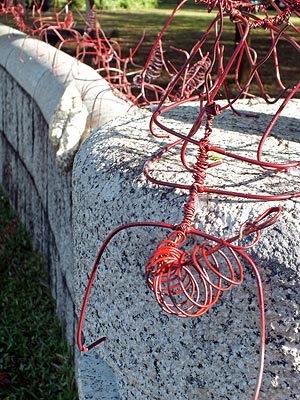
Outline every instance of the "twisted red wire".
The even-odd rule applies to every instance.
[[[242,261],[250,266],[256,278],[258,290],[261,323],[260,356],[257,380],[254,392],[253,399],[257,400],[262,381],[265,347],[265,321],[263,292],[260,274],[253,260],[245,253],[244,249],[253,246],[258,240],[260,230],[270,226],[276,222],[281,212],[280,207],[272,207],[257,217],[254,222],[246,222],[241,225],[238,235],[226,240],[218,238],[201,231],[191,228],[184,233],[171,224],[159,222],[142,222],[130,223],[120,226],[110,233],[104,241],[97,255],[88,283],[82,306],[78,325],[77,342],[80,350],[86,352],[90,350],[105,340],[107,337],[102,337],[84,347],[82,330],[87,306],[93,283],[103,254],[110,241],[122,230],[144,226],[154,226],[175,230],[169,236],[169,238],[158,245],[157,250],[150,259],[146,267],[146,275],[148,284],[161,308],[166,312],[181,317],[197,317],[208,311],[216,302],[223,291],[228,290],[234,285],[242,284],[243,277],[243,268]],[[184,245],[187,234],[193,234],[206,240],[202,245],[196,245],[191,253],[187,253],[177,247]],[[246,246],[233,245],[235,241],[245,236],[255,233],[256,235],[253,241]],[[223,260],[222,267],[218,259],[219,255]],[[228,275],[224,266],[224,261],[227,268]],[[229,255],[224,252],[227,248]],[[233,257],[233,262],[229,257]]]
[[[288,22],[292,12],[298,16],[295,2],[286,3],[287,7],[284,12],[279,11],[275,17],[269,17],[265,5],[254,6],[253,4],[228,0],[199,0],[207,6],[208,12],[217,7],[218,13],[204,34],[196,43],[162,95],[150,123],[150,130],[154,135],[159,136],[154,129],[157,127],[168,135],[176,136],[176,141],[166,146],[145,163],[144,172],[149,180],[159,185],[188,190],[189,197],[183,209],[184,215],[180,224],[174,225],[158,222],[153,223],[143,222],[125,224],[114,230],[105,240],[100,249],[89,280],[81,312],[78,329],[78,345],[81,350],[88,351],[106,338],[101,338],[87,346],[83,346],[81,336],[86,309],[91,289],[102,255],[111,239],[121,230],[142,226],[155,226],[174,230],[167,238],[158,244],[145,269],[147,283],[161,309],[167,313],[183,317],[198,317],[207,312],[218,300],[222,293],[242,284],[245,266],[250,266],[255,276],[258,289],[261,325],[260,356],[257,380],[253,396],[254,400],[258,399],[262,381],[265,347],[265,319],[262,282],[257,266],[244,250],[256,244],[260,237],[260,231],[276,222],[280,213],[280,207],[269,208],[253,222],[248,221],[241,224],[238,235],[228,239],[218,238],[193,228],[196,198],[203,192],[268,201],[283,200],[300,196],[300,192],[269,195],[234,192],[205,186],[207,169],[212,166],[216,166],[219,162],[208,164],[208,152],[213,151],[227,157],[259,166],[267,170],[283,171],[300,166],[300,160],[282,163],[268,162],[262,160],[263,148],[265,142],[285,106],[298,93],[300,86],[300,80],[291,88],[286,88],[281,80],[277,51],[277,46],[280,39],[284,39],[300,54],[300,47],[296,41],[286,33],[287,27],[294,27]],[[283,94],[287,96],[264,132],[258,146],[256,159],[238,155],[213,145],[210,139],[213,128],[214,118],[229,107],[235,111],[233,106],[236,101],[249,93],[251,83],[255,79],[266,102],[271,102],[258,69],[273,56],[277,80],[281,90],[279,97]],[[188,172],[192,173],[193,183],[189,185],[166,181],[153,177],[152,171],[163,156],[177,146],[181,146],[181,162]],[[145,90],[152,80],[159,76],[165,63],[162,56],[161,43],[164,34],[174,15],[184,4],[186,0],[179,3],[167,21],[156,41],[146,63],[135,84],[141,87],[143,97],[147,101]],[[161,115],[192,98],[200,100],[199,114],[188,134],[183,134],[175,128],[168,127],[160,119]],[[232,22],[237,23],[241,38],[226,64],[224,58],[224,47],[221,43],[225,17],[229,17]],[[270,29],[271,45],[269,51],[258,61],[257,52],[246,43],[251,29]],[[238,94],[222,107],[216,103],[216,98],[222,87],[228,97],[227,77],[236,63],[235,77]],[[250,71],[246,82],[242,85],[238,79],[238,70],[245,55],[250,66]],[[187,145],[196,146],[197,156],[195,164],[191,167],[186,163]],[[198,61],[194,59],[202,55],[202,48],[214,34],[213,49]],[[200,241],[191,249],[186,248],[186,237],[190,235],[195,235]],[[251,234],[253,239],[247,244],[237,244],[233,243]],[[195,138],[205,120],[204,134],[200,140]],[[255,12],[260,10],[265,14],[264,18],[256,17]],[[176,100],[170,104],[169,99]],[[214,68],[217,73],[213,76]]]
[[[260,236],[260,230],[276,222],[280,212],[279,208],[270,208],[252,223],[246,222],[241,225],[239,234],[227,240],[209,235],[192,227],[196,199],[202,192],[264,200],[282,200],[300,196],[300,192],[266,195],[228,191],[205,186],[207,169],[220,163],[208,163],[208,152],[211,151],[273,171],[286,171],[290,168],[299,168],[300,161],[277,163],[263,161],[263,147],[282,111],[289,101],[299,92],[300,80],[291,88],[286,87],[281,78],[277,47],[280,40],[284,40],[300,54],[300,45],[286,32],[290,27],[298,37],[300,30],[289,21],[292,14],[299,18],[299,1],[282,0],[286,9],[282,11],[274,4],[277,15],[271,17],[267,10],[268,2],[256,5],[249,2],[229,0],[195,0],[207,7],[208,13],[217,8],[218,13],[202,36],[195,44],[190,53],[173,45],[173,50],[186,54],[186,59],[180,69],[171,60],[165,61],[162,48],[163,35],[177,12],[188,0],[182,0],[174,9],[157,38],[143,69],[131,73],[127,71],[129,64],[136,66],[132,59],[142,43],[143,37],[128,57],[123,57],[119,43],[107,38],[103,30],[96,27],[96,9],[92,8],[87,19],[87,26],[83,34],[74,29],[74,18],[67,5],[60,11],[55,11],[55,19],[44,18],[41,11],[43,7],[35,5],[39,17],[32,26],[28,27],[23,5],[6,1],[0,4],[0,14],[12,14],[15,22],[20,30],[46,40],[49,32],[54,32],[60,42],[58,48],[71,45],[75,47],[76,57],[83,62],[89,56],[93,57],[98,70],[103,74],[112,87],[121,90],[125,97],[135,102],[159,103],[150,123],[150,130],[154,135],[156,125],[168,135],[174,135],[177,140],[161,150],[146,163],[144,171],[149,180],[160,185],[189,190],[189,197],[183,209],[184,215],[181,223],[176,226],[160,222],[139,222],[122,225],[108,235],[99,251],[89,280],[80,315],[77,338],[79,348],[84,351],[89,350],[106,339],[102,337],[86,347],[82,343],[82,330],[88,300],[102,255],[112,238],[122,230],[142,226],[155,226],[174,230],[167,239],[160,243],[146,266],[146,278],[157,302],[165,312],[182,317],[197,317],[208,311],[217,301],[222,293],[242,283],[244,265],[250,266],[257,280],[261,322],[261,347],[258,376],[253,398],[258,399],[262,379],[265,345],[265,322],[262,284],[259,272],[252,259],[246,254],[245,249],[256,244]],[[251,96],[250,87],[255,80],[266,103],[276,102],[282,95],[286,97],[263,134],[258,146],[256,159],[241,156],[215,146],[210,141],[215,116],[230,107],[234,111],[234,103],[242,97]],[[189,185],[163,181],[153,177],[151,173],[154,163],[159,162],[160,158],[176,146],[181,146],[181,162],[188,172],[192,172],[193,184]],[[185,135],[163,124],[159,117],[164,113],[188,100],[199,100],[199,114],[189,133]],[[240,37],[231,57],[225,62],[222,40],[225,18],[236,24]],[[281,91],[275,101],[269,98],[259,68],[272,58],[278,85]],[[250,32],[256,29],[269,30],[271,44],[268,52],[259,60],[256,49],[247,43]],[[186,163],[186,151],[189,144],[197,147],[197,158],[194,167]],[[172,78],[166,90],[152,82],[160,76],[163,70]],[[230,100],[227,79],[233,68],[237,94]],[[239,82],[239,72],[245,56],[250,70],[245,83]],[[187,235],[194,235],[202,240],[189,251],[184,248]],[[253,233],[254,238],[249,245],[234,245],[236,240]],[[215,101],[222,88],[229,103],[221,108]],[[199,140],[194,138],[205,119],[204,137]],[[212,39],[211,52],[202,53],[202,49]],[[133,94],[131,87],[141,89],[138,95]],[[174,76],[168,71],[167,64],[175,71]],[[67,31],[69,36],[65,39],[63,31]],[[148,99],[149,90],[154,98]],[[62,21],[61,13],[66,14]]]

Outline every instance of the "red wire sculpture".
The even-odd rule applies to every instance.
[[[280,78],[280,66],[277,54],[277,44],[282,37],[299,52],[300,48],[296,41],[284,32],[291,27],[298,36],[300,32],[289,19],[292,13],[299,17],[300,2],[283,0],[284,10],[280,10],[274,2],[262,2],[255,4],[249,2],[225,0],[201,0],[196,2],[204,4],[209,12],[216,8],[218,12],[211,24],[189,53],[180,49],[172,48],[186,55],[186,60],[178,71],[173,63],[165,61],[162,46],[163,35],[175,14],[187,0],[183,0],[175,8],[158,37],[142,72],[136,75],[134,83],[140,87],[143,99],[148,103],[154,102],[147,97],[147,90],[165,69],[171,77],[170,68],[175,72],[166,90],[155,89],[160,96],[157,107],[152,116],[150,124],[150,131],[157,136],[155,126],[170,136],[176,136],[176,141],[165,147],[145,163],[144,174],[151,182],[168,187],[184,189],[189,192],[189,198],[184,207],[184,218],[178,226],[161,222],[134,222],[123,225],[112,231],[104,241],[97,256],[88,284],[82,307],[78,328],[78,345],[81,351],[88,351],[107,338],[103,337],[87,346],[82,344],[82,331],[85,313],[91,289],[102,255],[111,239],[122,230],[143,226],[155,226],[172,230],[167,239],[160,242],[145,268],[146,281],[152,291],[157,302],[165,312],[182,317],[198,317],[207,312],[218,300],[222,292],[242,283],[244,266],[248,265],[254,272],[258,288],[260,309],[261,329],[259,370],[253,399],[258,399],[262,381],[265,347],[265,323],[263,289],[260,274],[257,267],[245,250],[253,246],[258,242],[261,230],[270,226],[278,220],[281,211],[280,207],[270,207],[253,222],[242,223],[238,234],[228,239],[219,238],[193,228],[192,224],[195,213],[195,202],[197,197],[203,193],[232,196],[268,201],[291,199],[300,196],[300,192],[269,195],[228,191],[205,186],[207,169],[219,165],[221,161],[209,163],[208,152],[212,151],[221,155],[259,166],[266,170],[287,172],[291,168],[299,168],[300,161],[281,163],[263,161],[263,145],[285,106],[299,91],[300,80],[291,88],[285,87]],[[251,95],[249,91],[253,79],[257,82],[262,97],[270,103],[284,96],[285,98],[263,134],[258,146],[256,159],[238,155],[213,145],[210,140],[214,118],[227,108],[234,110],[234,103],[240,98]],[[183,166],[193,177],[193,184],[189,185],[161,180],[152,176],[156,163],[168,152],[176,146],[181,146],[180,156]],[[160,119],[161,115],[183,103],[196,99],[199,103],[199,114],[188,134],[185,135],[163,124]],[[274,61],[276,76],[281,92],[277,99],[272,100],[266,91],[259,69],[271,56]],[[240,38],[230,59],[225,64],[224,55],[224,46],[220,43],[226,17],[236,24]],[[255,50],[247,42],[250,31],[259,28],[269,30],[271,41],[270,49],[260,61]],[[234,98],[230,98],[227,82],[229,71],[234,67],[237,92]],[[239,69],[245,56],[250,68],[245,84],[239,83]],[[191,167],[186,160],[187,146],[195,146],[197,150],[197,161]],[[185,241],[189,234],[201,238],[201,244],[197,244],[192,250],[185,250]],[[222,87],[226,95],[227,103],[224,107],[217,103],[217,97]],[[214,35],[212,51],[202,52],[210,35]],[[250,234],[253,239],[246,245],[234,244],[239,240]],[[267,9],[272,4],[278,15],[269,17]],[[204,125],[201,139],[194,138],[200,131]],[[263,18],[255,13],[263,13]]]
[[[265,322],[263,289],[259,270],[245,250],[257,244],[260,237],[260,231],[276,222],[281,212],[280,207],[271,207],[252,221],[241,224],[239,233],[231,238],[223,239],[193,228],[196,198],[204,193],[239,197],[267,201],[283,200],[300,197],[300,192],[269,195],[228,191],[206,186],[207,169],[217,167],[222,161],[209,162],[208,152],[212,151],[223,156],[258,166],[265,170],[287,172],[291,169],[300,169],[300,161],[290,161],[283,163],[263,161],[263,147],[269,135],[289,101],[299,93],[300,79],[291,87],[285,86],[282,79],[278,54],[279,41],[284,40],[299,54],[300,46],[287,30],[299,37],[300,31],[289,18],[293,15],[299,19],[300,3],[296,0],[281,0],[284,9],[279,8],[274,1],[195,0],[197,4],[205,5],[209,14],[213,10],[218,11],[206,31],[189,52],[172,46],[174,53],[184,55],[185,60],[181,66],[164,56],[163,37],[176,12],[189,0],[182,0],[174,9],[157,38],[144,68],[132,73],[127,72],[128,63],[134,64],[133,57],[141,45],[143,38],[128,57],[122,57],[120,46],[117,42],[107,38],[102,29],[96,27],[96,16],[94,7],[90,11],[83,34],[75,30],[73,17],[69,12],[62,22],[59,18],[62,12],[56,12],[56,21],[50,23],[40,15],[35,27],[29,29],[30,33],[41,37],[54,30],[60,40],[59,49],[67,44],[75,46],[77,58],[84,62],[87,55],[93,56],[98,69],[112,86],[122,91],[124,96],[136,103],[157,104],[150,123],[150,130],[154,136],[162,136],[156,130],[163,131],[168,136],[175,136],[176,140],[162,149],[145,163],[144,172],[149,181],[159,185],[187,190],[189,197],[184,207],[184,216],[182,222],[176,225],[159,222],[132,222],[120,226],[110,233],[104,241],[97,256],[86,290],[79,321],[77,338],[80,351],[88,351],[106,339],[102,337],[85,347],[82,342],[82,330],[90,292],[104,251],[111,240],[122,230],[141,227],[159,227],[171,231],[166,239],[161,242],[145,267],[146,281],[160,307],[167,313],[182,317],[198,317],[207,312],[218,300],[222,293],[242,283],[244,266],[251,266],[257,282],[260,308],[261,329],[259,370],[253,399],[258,399],[262,381],[265,347]],[[252,97],[250,92],[253,81],[257,84],[262,98],[269,104],[284,99],[269,123],[259,142],[255,159],[239,155],[213,145],[211,139],[214,119],[226,109],[231,108],[233,112],[240,114],[233,107],[238,98]],[[164,155],[179,145],[182,166],[193,176],[193,185],[164,181],[152,176],[156,166]],[[165,125],[160,117],[171,109],[192,100],[199,101],[199,115],[187,135]],[[239,39],[229,59],[225,60],[225,46],[221,43],[226,18],[235,24]],[[248,39],[251,31],[261,28],[269,33],[269,49],[260,59],[255,48],[250,46]],[[280,91],[276,98],[272,99],[266,90],[261,70],[271,60],[274,69],[276,81]],[[0,9],[0,13],[12,13],[19,28],[26,31],[25,17],[22,8],[4,3]],[[195,146],[197,153],[196,162],[192,166],[188,164],[186,155],[188,146]],[[171,79],[166,89],[154,82],[164,73]],[[233,70],[236,93],[230,96],[228,77]],[[192,235],[199,239],[199,243],[189,250],[186,239]],[[247,78],[240,81],[240,72],[245,59],[248,66]],[[218,102],[218,96],[222,90],[228,102],[222,106]],[[70,31],[71,37],[65,39],[61,33],[62,29]],[[245,237],[249,238],[247,244],[237,244]],[[276,11],[276,16],[269,14],[268,7]],[[132,89],[138,90],[138,94],[133,94]]]

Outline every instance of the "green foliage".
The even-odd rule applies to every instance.
[[[157,0],[95,0],[94,2],[98,10],[107,10],[128,9],[132,10],[135,9],[142,9],[157,8]],[[71,6],[78,8],[80,10],[86,10],[86,0],[72,0]],[[56,0],[55,5],[58,10],[62,9],[68,2],[65,0]]]
[[[71,4],[76,7],[80,10],[85,10],[86,6],[86,4],[85,0],[72,0],[72,3]]]
[[[71,9],[75,7],[79,9],[80,10],[85,10],[86,6],[86,1],[84,0],[72,0],[72,2],[70,6]],[[60,10],[69,2],[65,0],[57,0],[52,2],[52,5],[56,7],[57,10]]]
[[[0,372],[1,398],[7,400],[47,400],[51,399],[60,400],[74,400],[78,399],[74,377],[71,352],[69,347],[63,339],[61,326],[55,314],[55,306],[49,290],[47,276],[42,257],[32,250],[31,243],[27,233],[9,206],[7,198],[0,189],[0,273],[1,289],[0,362]]]
[[[126,9],[136,9],[151,8],[155,8],[157,5],[157,0],[95,0],[95,3],[98,9],[106,9],[108,10],[121,8]]]

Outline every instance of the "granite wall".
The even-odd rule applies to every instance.
[[[74,156],[85,137],[110,119],[128,112],[132,105],[114,96],[107,83],[94,70],[43,42],[27,37],[21,32],[0,24],[0,183],[9,196],[11,203],[32,236],[34,247],[44,254],[53,296],[56,301],[57,312],[64,325],[66,337],[74,349],[77,374],[84,378],[84,372],[78,373],[78,364],[80,357],[75,341],[77,324],[74,306],[73,271],[72,190],[72,168]],[[78,382],[82,399],[86,390],[84,383]]]
[[[98,248],[108,233],[121,224],[139,221],[163,221],[174,224],[182,220],[182,207],[188,195],[184,190],[159,187],[148,182],[143,174],[143,165],[167,140],[155,138],[149,134],[150,113],[143,111],[128,115],[129,105],[114,97],[104,81],[93,71],[60,52],[4,26],[0,26],[0,180],[21,218],[32,233],[35,246],[45,254],[53,293],[57,303],[57,311],[65,324],[68,340],[75,345],[76,325],[88,279]],[[196,319],[181,319],[164,314],[157,304],[145,282],[144,268],[160,240],[166,238],[169,232],[165,229],[137,227],[125,230],[117,235],[105,251],[92,291],[83,328],[86,344],[104,335],[107,340],[86,355],[75,354],[78,386],[81,399],[107,400],[212,399],[248,400],[253,395],[258,367],[260,326],[256,282],[252,268],[245,264],[243,284],[223,293],[217,304],[206,314]],[[270,206],[282,206],[282,215],[276,225],[264,230],[260,242],[248,252],[256,262],[261,273],[265,296],[267,338],[265,371],[260,399],[273,400],[300,399],[299,379],[300,367],[300,305],[298,291],[300,280],[300,256],[299,197],[269,203],[203,194],[198,200],[194,224],[196,228],[216,236],[229,237],[237,233],[242,222],[253,219]],[[227,110],[214,120],[213,143],[231,151],[255,157],[258,141],[276,107],[255,99],[242,101],[236,106],[239,110],[257,114],[257,118],[242,118]],[[212,187],[263,193],[299,192],[300,180],[298,169],[284,173],[272,173],[248,164],[242,164],[223,156],[221,166],[209,170],[207,184]],[[264,148],[264,157],[279,160],[300,159],[298,100],[293,100],[284,111],[276,128]],[[188,103],[162,116],[164,123],[186,133],[197,116],[197,106]],[[178,152],[174,152],[155,167],[158,178],[191,183],[191,176],[182,170],[178,161]],[[79,114],[85,123],[77,123]],[[191,147],[191,161],[195,154]],[[101,102],[94,104],[95,96]]]

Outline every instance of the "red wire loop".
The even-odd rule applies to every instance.
[[[253,246],[258,240],[260,236],[260,230],[270,226],[278,220],[281,211],[279,207],[274,207],[267,210],[256,218],[253,222],[246,222],[240,225],[239,234],[227,240],[210,237],[211,240],[195,246],[189,254],[178,247],[184,246],[186,235],[180,230],[176,230],[165,240],[160,243],[146,266],[146,274],[147,284],[153,292],[156,300],[160,306],[165,312],[181,317],[198,317],[209,310],[216,302],[222,292],[228,290],[234,285],[241,285],[243,278],[243,254],[239,251]],[[255,232],[256,233],[254,240],[250,244],[237,246],[233,242]],[[202,231],[192,231],[202,237]]]

